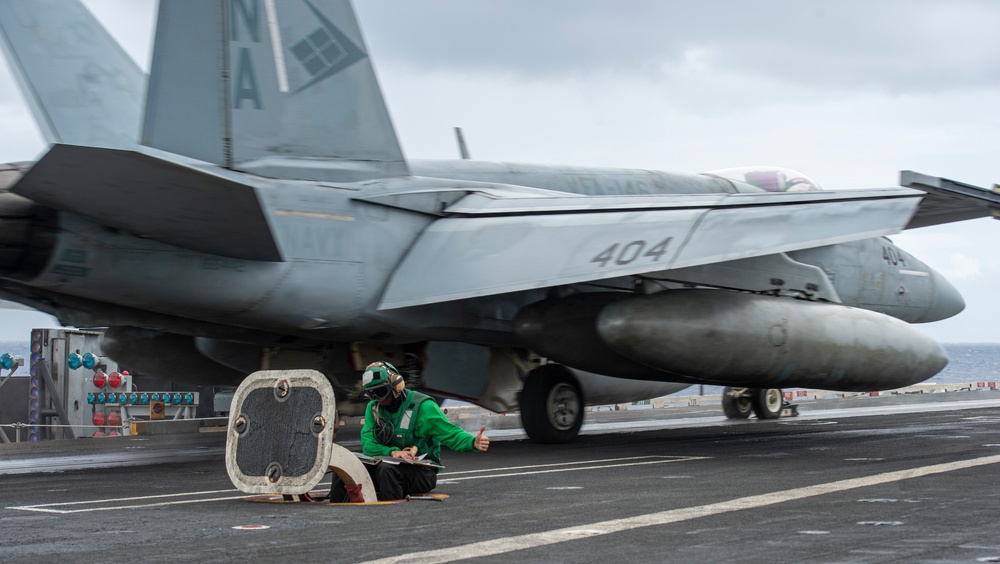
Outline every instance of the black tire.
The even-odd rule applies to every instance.
[[[783,398],[781,389],[753,389],[751,398],[754,412],[759,420],[777,419],[780,417],[783,406]]]
[[[521,422],[529,438],[535,442],[545,444],[563,444],[573,442],[579,433],[584,417],[584,398],[580,384],[571,371],[560,365],[550,364],[539,367],[529,373],[519,398]]]
[[[750,397],[747,397],[745,388],[741,388],[725,387],[722,396],[722,405],[725,416],[730,419],[747,419],[753,410],[753,406]]]

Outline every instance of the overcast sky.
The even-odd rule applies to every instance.
[[[630,167],[696,172],[741,165],[780,165],[803,171],[827,189],[896,186],[899,170],[908,169],[988,187],[1000,181],[1000,42],[996,38],[1000,1],[693,1],[584,0],[420,1],[364,0],[354,3],[405,154],[412,158],[455,158],[458,154],[451,127],[462,126],[474,159]],[[920,326],[943,342],[1000,342],[1000,299],[995,298],[1000,277],[1000,253],[991,242],[1000,240],[1000,222],[985,219],[905,232],[892,239],[949,278],[966,298],[967,310],[951,320]],[[36,159],[46,148],[4,62],[0,62],[0,162]],[[144,69],[148,69],[155,5],[154,0],[87,0],[86,4]],[[40,314],[6,312],[0,338],[24,339],[31,325],[52,325],[53,319]]]

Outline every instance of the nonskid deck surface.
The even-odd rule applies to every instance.
[[[252,503],[228,481],[223,458],[224,433],[65,441],[0,446],[0,561],[13,562],[128,554],[131,561],[190,558],[209,563],[251,558],[357,561],[397,557],[438,562],[476,557],[504,561],[594,561],[630,555],[662,561],[712,561],[763,557],[773,561],[970,561],[1000,557],[994,479],[1000,467],[1000,393],[986,392],[804,402],[798,419],[726,422],[715,405],[590,413],[581,438],[572,445],[544,446],[517,439],[516,417],[495,418],[495,444],[488,454],[447,452],[436,492],[449,496],[444,502],[354,506]],[[337,439],[348,448],[357,448],[357,428],[349,426]]]

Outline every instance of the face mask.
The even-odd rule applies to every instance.
[[[385,406],[389,411],[393,412],[397,411],[400,407],[402,403],[403,398],[405,395],[405,391],[398,396],[393,396],[389,403]]]

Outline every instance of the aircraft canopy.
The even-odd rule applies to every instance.
[[[767,166],[748,166],[746,167],[736,167],[709,171],[710,174],[751,184],[769,192],[784,192],[817,191],[822,189],[818,184],[804,174],[788,168]]]

